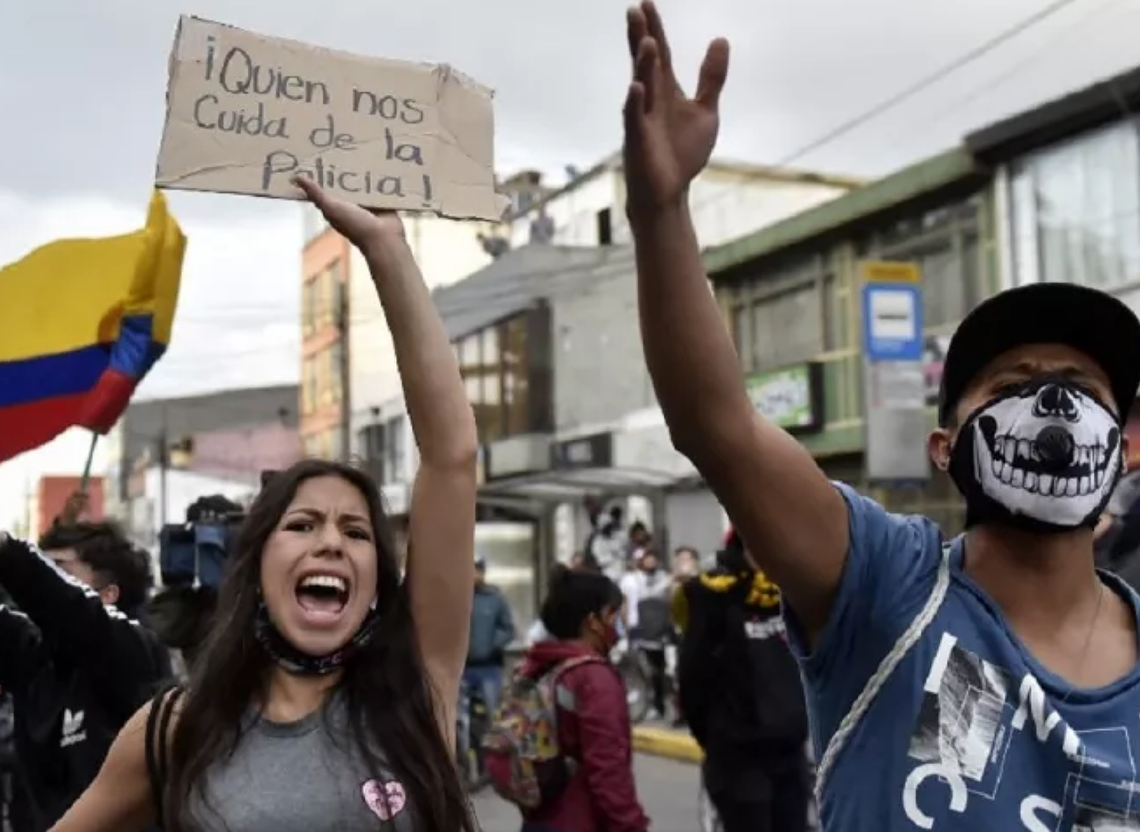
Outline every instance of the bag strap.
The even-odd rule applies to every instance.
[[[815,795],[817,803],[822,804],[822,794],[829,774],[850,736],[900,662],[921,637],[936,615],[946,595],[950,578],[950,555],[952,544],[948,542],[943,544],[940,562],[933,588],[925,604],[876,669],[830,739],[816,767]]]
[[[145,760],[157,825],[161,828],[163,819],[163,796],[167,772],[167,753],[169,725],[175,704],[183,692],[182,687],[175,683],[162,686],[152,699],[145,730]]]

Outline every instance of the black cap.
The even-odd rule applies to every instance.
[[[1122,417],[1126,416],[1140,386],[1140,321],[1128,306],[1115,297],[1095,289],[1068,283],[1036,283],[1001,292],[982,302],[965,317],[954,334],[944,359],[938,403],[939,424],[946,425],[961,396],[979,373],[995,358],[1007,351],[1020,346],[1039,343],[1064,344],[1085,354],[1100,366],[1109,379],[1116,404]]]

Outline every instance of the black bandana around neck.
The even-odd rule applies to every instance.
[[[255,621],[255,637],[271,658],[286,671],[295,675],[318,676],[327,674],[341,667],[352,654],[372,640],[378,616],[374,609],[370,610],[354,637],[336,652],[322,656],[313,656],[299,650],[284,638],[274,625],[264,603],[260,603]]]
[[[1105,507],[1123,470],[1120,421],[1092,392],[1066,378],[1051,376],[1039,377],[1006,390],[974,411],[961,427],[952,451],[949,472],[967,503],[967,527],[987,523],[1011,525],[1042,534],[1093,526]]]

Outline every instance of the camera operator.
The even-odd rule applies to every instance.
[[[178,677],[185,677],[208,630],[216,607],[217,589],[231,545],[244,514],[240,505],[221,495],[211,495],[197,499],[187,510],[185,524],[169,524],[161,533],[160,555],[163,589],[156,593],[148,604],[148,621],[163,644],[173,652]]]
[[[117,732],[170,673],[169,657],[153,635],[132,618],[143,606],[150,583],[149,559],[109,523],[56,523],[40,541],[42,551],[0,531],[0,582],[19,610],[0,606],[0,687],[13,696],[15,744],[23,787],[18,799],[26,801],[32,816],[26,832],[49,829],[94,779]]]

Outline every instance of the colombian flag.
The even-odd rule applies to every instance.
[[[164,197],[156,190],[150,204],[146,227],[131,234],[108,238],[63,240],[49,243],[0,271],[0,462],[47,442],[70,427],[80,426],[102,434],[110,430],[126,408],[133,391],[168,346],[177,302],[186,238],[168,210]]]

